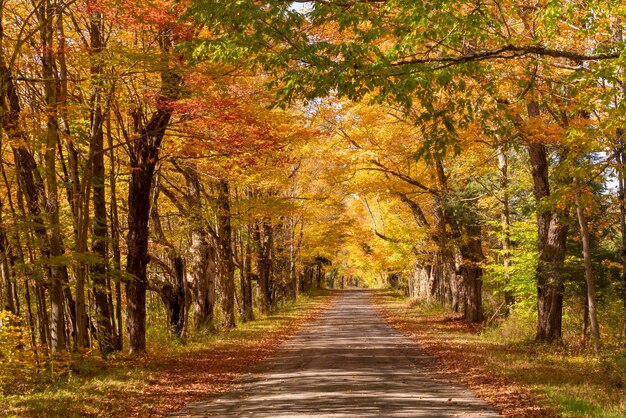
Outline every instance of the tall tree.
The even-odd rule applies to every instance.
[[[133,111],[133,129],[137,137],[130,145],[130,161],[132,169],[128,191],[128,231],[127,240],[128,250],[126,271],[131,277],[126,286],[127,310],[127,326],[129,338],[129,352],[134,353],[145,351],[146,315],[146,303],[148,251],[150,202],[149,198],[162,141],[174,110],[171,102],[178,99],[181,82],[181,78],[171,63],[171,55],[174,39],[171,29],[164,28],[159,30],[157,40],[162,54],[160,65],[161,91],[156,103],[156,109],[147,120],[140,107]]]

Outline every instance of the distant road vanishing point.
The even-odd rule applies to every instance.
[[[463,384],[449,382],[449,377],[443,378],[432,369],[433,357],[428,355],[413,342],[386,323],[373,306],[370,292],[363,290],[347,290],[342,292],[329,309],[282,345],[275,355],[262,362],[250,373],[244,376],[232,391],[211,397],[205,401],[192,403],[170,416],[175,417],[215,416],[220,417],[303,417],[307,416],[354,417],[374,416],[391,417],[498,417],[497,413]]]

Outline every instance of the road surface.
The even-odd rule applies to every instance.
[[[433,368],[433,358],[424,352],[414,343],[387,324],[374,307],[371,299],[372,293],[364,290],[347,290],[341,292],[328,310],[283,344],[273,356],[263,361],[250,373],[242,377],[239,385],[230,392],[212,397],[206,401],[191,403],[171,417],[217,416],[222,417],[302,417],[306,416],[359,417],[367,416],[400,417],[495,417],[499,415],[466,387],[436,373]]]

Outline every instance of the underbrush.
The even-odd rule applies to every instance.
[[[626,351],[615,341],[610,341],[600,348],[599,355],[595,355],[589,339],[582,336],[578,328],[566,322],[563,328],[563,342],[556,344],[543,344],[535,341],[536,316],[513,310],[507,318],[483,330],[479,337],[487,342],[498,342],[503,350],[495,350],[493,363],[498,365],[505,374],[528,385],[545,399],[545,403],[564,416],[580,416],[621,417],[626,415]],[[508,352],[506,356],[501,355],[504,350]]]
[[[519,310],[513,309],[506,319],[493,322],[491,326],[484,328],[481,334],[485,339],[501,342],[524,342],[532,340],[534,336],[536,324],[536,315],[529,314],[523,310]]]

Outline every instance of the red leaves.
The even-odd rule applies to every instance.
[[[179,41],[190,39],[194,30],[193,26],[181,21],[180,17],[184,9],[183,3],[169,0],[87,0],[81,9],[88,14],[103,13],[106,17],[107,21],[130,30],[135,29],[139,30],[146,29],[158,30],[167,29],[171,31]]]
[[[211,156],[216,158],[223,167],[240,169],[254,166],[284,146],[281,136],[270,124],[272,112],[258,104],[255,91],[245,89],[237,85],[220,85],[207,78],[197,76],[187,78],[185,88],[193,94],[189,97],[174,103],[176,113],[183,122],[179,128],[183,139],[176,146],[179,151],[193,157]]]

